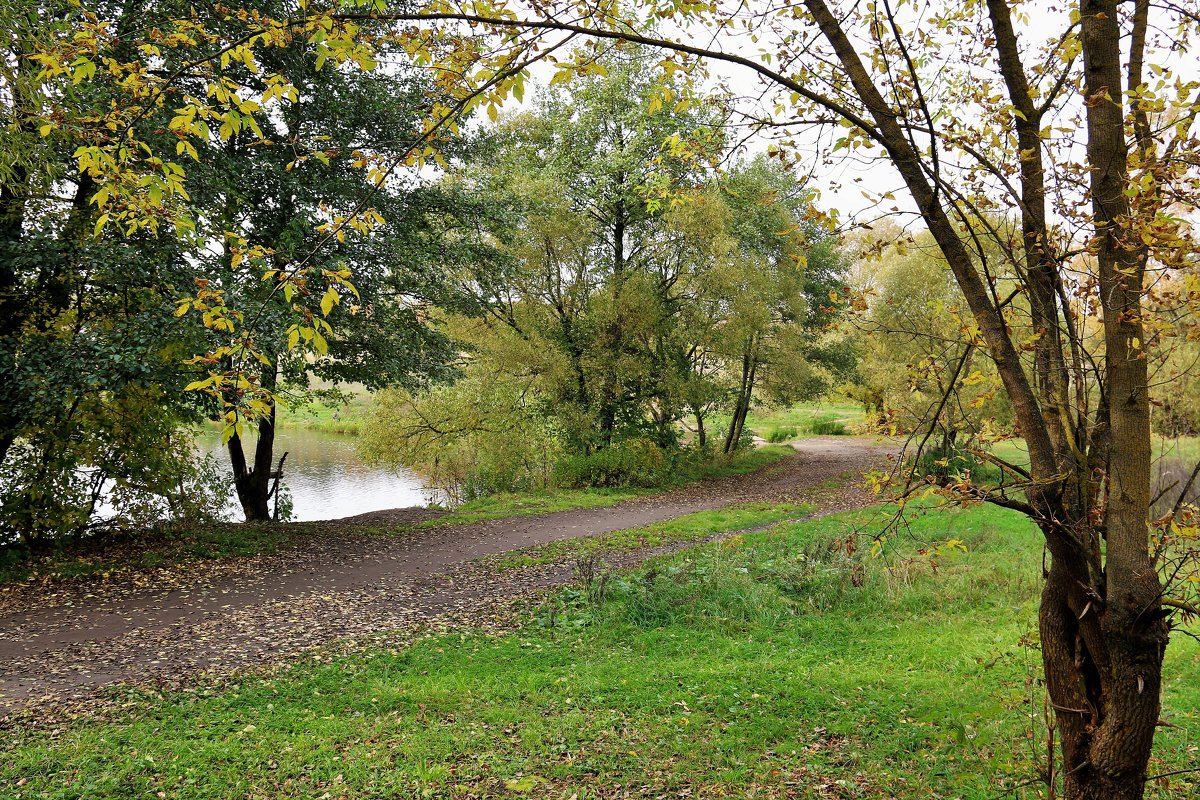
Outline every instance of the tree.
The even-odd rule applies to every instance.
[[[648,416],[660,442],[668,445],[677,406],[670,396],[682,362],[669,334],[683,313],[683,286],[706,267],[703,238],[685,229],[680,206],[655,200],[654,194],[699,194],[723,146],[706,112],[665,107],[646,53],[609,53],[593,61],[593,73],[564,87],[552,87],[538,97],[537,109],[501,122],[495,160],[475,170],[471,180],[489,194],[506,199],[512,210],[492,235],[507,242],[511,269],[500,275],[473,275],[469,280],[493,320],[509,330],[489,342],[528,349],[530,369],[543,375],[541,389],[563,407],[562,417],[574,448],[585,452],[609,447],[618,439],[640,433]]]
[[[474,236],[442,236],[451,225],[466,229],[470,203],[393,174],[397,166],[437,141],[443,164],[463,153],[462,140],[426,127],[426,114],[441,95],[392,48],[373,50],[396,61],[386,73],[318,68],[321,56],[303,41],[280,40],[256,59],[244,54],[225,66],[230,78],[213,86],[206,65],[209,45],[227,36],[235,41],[267,16],[291,7],[266,0],[231,18],[210,8],[179,17],[186,7],[167,0],[122,0],[88,9],[22,4],[6,10],[5,141],[0,201],[4,328],[0,332],[0,462],[6,518],[29,538],[92,529],[99,506],[118,504],[115,491],[125,486],[159,487],[171,507],[180,507],[181,476],[192,470],[185,438],[169,432],[201,414],[224,419],[237,494],[248,519],[268,519],[274,462],[275,407],[278,394],[307,396],[310,375],[332,382],[414,386],[448,377],[457,352],[445,336],[428,324],[431,301],[457,302],[434,265],[485,250]],[[186,190],[176,159],[192,159]],[[138,56],[158,58],[152,70],[141,70]],[[244,87],[253,86],[262,103],[248,99]],[[212,96],[220,112],[198,100]],[[119,140],[118,154],[104,147]],[[257,431],[250,453],[244,443]]]
[[[190,206],[199,229],[223,246],[200,258],[200,277],[223,290],[223,303],[252,311],[250,323],[258,365],[257,386],[265,390],[258,415],[250,415],[248,428],[234,426],[226,442],[237,494],[247,521],[272,520],[271,499],[278,487],[284,461],[275,454],[277,396],[283,392],[302,402],[313,377],[335,384],[357,382],[372,390],[398,384],[413,388],[450,377],[457,352],[451,340],[429,323],[428,308],[433,299],[447,298],[450,289],[428,262],[449,246],[436,240],[444,215],[455,213],[447,196],[435,188],[393,180],[377,184],[361,167],[362,161],[392,162],[420,133],[420,109],[434,89],[418,72],[399,63],[387,73],[315,69],[315,53],[300,45],[266,51],[260,58],[262,68],[286,78],[290,89],[275,113],[245,112],[239,130],[200,149],[201,163],[193,168]],[[328,220],[351,217],[368,199],[378,227],[368,236],[347,237],[320,248]],[[294,292],[262,277],[305,261],[312,273]],[[241,406],[238,384],[210,383],[218,414]],[[228,330],[210,328],[210,353],[229,343]],[[202,381],[231,368],[229,354]],[[462,153],[462,145],[444,144],[444,158]],[[339,291],[339,281],[353,275],[353,292]],[[262,255],[257,258],[239,258],[238,246]],[[251,452],[246,451],[251,428],[256,429]],[[302,339],[316,351],[296,347]]]
[[[74,21],[69,5],[14,5],[1,11],[4,35],[0,75],[4,143],[0,174],[0,544],[44,545],[55,537],[212,512],[214,499],[202,490],[186,439],[174,430],[182,423],[196,419],[196,405],[183,399],[182,389],[189,379],[179,360],[198,339],[196,330],[173,318],[174,285],[189,282],[192,273],[178,240],[135,232],[131,236],[93,235],[95,215],[91,199],[98,186],[72,168],[69,144],[37,122],[40,114],[51,110],[62,118],[81,117],[114,101],[111,85],[44,79],[35,54],[39,42],[70,32]],[[131,26],[130,13],[116,13],[119,34]],[[130,56],[127,42],[115,54]]]
[[[928,234],[909,237],[892,230],[880,253],[864,254],[853,289],[871,294],[869,310],[853,315],[852,337],[859,358],[847,393],[863,402],[873,424],[883,431],[921,437],[928,432],[929,457],[944,461],[978,454],[964,451],[987,446],[1012,428],[1012,418],[991,362],[979,353],[978,341],[963,331],[970,331],[969,314],[953,277]],[[996,284],[1012,289],[1011,275]]]
[[[833,319],[828,294],[844,287],[844,269],[835,247],[835,239],[815,222],[816,212],[801,181],[776,163],[761,157],[730,171],[720,184],[721,200],[728,208],[728,232],[735,246],[723,269],[715,275],[719,288],[709,293],[716,297],[722,310],[713,317],[719,328],[717,349],[724,354],[735,382],[731,419],[723,450],[731,453],[738,445],[758,384],[765,384],[775,397],[789,403],[817,396],[829,386],[820,373],[821,367],[835,372],[846,368],[844,354],[825,346],[821,335]]]

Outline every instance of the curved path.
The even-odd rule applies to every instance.
[[[304,545],[273,556],[218,562],[157,581],[153,575],[106,587],[19,591],[0,604],[0,716],[47,703],[87,700],[99,686],[125,681],[167,686],[199,675],[272,662],[305,649],[347,637],[406,629],[444,615],[481,615],[501,600],[572,579],[567,565],[499,574],[479,563],[479,558],[553,541],[634,528],[690,513],[745,502],[810,502],[883,461],[890,448],[869,440],[839,437],[803,440],[795,444],[798,453],[752,474],[711,480],[607,508],[582,509],[469,524],[435,527],[388,538],[361,532],[361,526],[420,517],[418,509],[383,512],[343,520],[337,536],[305,537]],[[842,505],[863,503],[863,496],[835,489]]]

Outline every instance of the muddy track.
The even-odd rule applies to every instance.
[[[572,580],[568,564],[500,574],[479,561],[483,557],[562,539],[579,538],[647,525],[686,514],[746,502],[817,502],[827,510],[866,503],[866,494],[839,487],[885,459],[889,447],[867,440],[839,437],[804,440],[796,444],[797,454],[749,475],[715,479],[607,508],[564,511],[535,516],[423,529],[394,537],[365,533],[363,529],[429,517],[427,510],[407,509],[363,515],[327,525],[325,535],[304,538],[304,547],[265,557],[229,561],[175,575],[169,581],[133,576],[117,585],[32,588],[7,595],[0,610],[0,716],[61,702],[85,700],[99,688],[118,682],[164,685],[277,661],[303,650],[345,638],[413,627],[445,615],[470,616],[509,598]]]

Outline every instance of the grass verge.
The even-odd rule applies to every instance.
[[[655,560],[635,574],[618,577],[602,602],[588,603],[582,590],[561,591],[509,634],[442,634],[407,647],[305,659],[279,677],[245,679],[230,688],[143,696],[111,720],[78,720],[51,731],[9,730],[0,771],[0,792],[14,798],[277,798],[652,798],[663,797],[1032,799],[1040,794],[1030,780],[1044,751],[1033,601],[1040,578],[1039,538],[1025,518],[999,509],[979,508],[926,515],[913,521],[913,539],[897,537],[885,558],[873,559],[849,534],[870,521],[866,511],[781,526]],[[1163,716],[1175,726],[1160,731],[1153,769],[1157,774],[1194,766],[1200,725],[1200,648],[1178,636],[1168,655]],[[1150,798],[1194,798],[1200,785],[1195,773],[1150,782]],[[967,543],[965,554],[911,543],[954,537]]]
[[[784,504],[740,504],[721,509],[696,512],[663,522],[632,529],[616,531],[585,538],[561,540],[504,554],[489,560],[497,569],[506,570],[559,562],[568,557],[599,557],[666,545],[699,541],[719,535],[767,526],[812,513],[813,506]]]

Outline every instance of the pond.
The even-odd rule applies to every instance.
[[[293,521],[306,521],[336,519],[372,511],[411,506],[424,506],[440,499],[437,490],[427,486],[423,478],[411,470],[389,468],[368,463],[357,455],[355,437],[300,428],[290,429],[283,428],[278,433],[275,444],[275,462],[286,451],[288,455],[285,463],[283,484],[293,501]],[[214,455],[228,473],[229,467],[228,456],[221,444],[221,431],[207,428],[196,438],[201,453]],[[227,517],[242,520],[240,508],[231,490]],[[252,447],[248,446],[247,456],[252,458]]]

